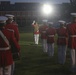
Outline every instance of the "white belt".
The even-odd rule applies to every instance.
[[[46,31],[42,31],[42,33],[46,33]]]
[[[4,48],[0,48],[0,50],[9,50],[10,48],[11,47],[8,47]]]
[[[48,37],[54,37],[54,35],[48,35]]]
[[[70,35],[70,37],[76,37],[76,35]]]
[[[59,36],[59,38],[67,38],[64,36]]]

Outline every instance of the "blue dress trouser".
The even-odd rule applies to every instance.
[[[48,54],[49,56],[53,56],[54,54],[54,43],[49,44],[51,43],[49,43],[47,44],[48,48]]]
[[[66,59],[66,55],[67,47],[66,45],[58,45],[58,61],[60,64],[64,64]]]

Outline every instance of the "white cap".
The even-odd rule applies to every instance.
[[[72,13],[70,14],[74,17],[76,17],[76,13]]]
[[[13,19],[14,15],[6,14],[5,16],[9,18],[9,19]]]
[[[8,18],[4,16],[0,16],[0,23],[5,23]]]
[[[53,24],[53,22],[48,22],[48,24]]]
[[[47,20],[42,20],[43,22],[47,22]]]
[[[65,21],[61,20],[60,20],[58,22],[63,24],[67,23]]]

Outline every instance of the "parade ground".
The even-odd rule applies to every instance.
[[[57,46],[55,42],[55,52],[54,57],[49,57],[46,52],[45,54],[42,49],[41,40],[39,40],[39,45],[35,45],[34,42],[33,37],[33,33],[20,33],[20,41],[19,41],[21,48],[21,57],[19,61],[16,61],[16,66],[14,67],[16,67],[15,71],[15,75],[76,75],[76,74],[71,74],[69,70],[70,68],[70,61],[69,50],[67,50],[67,54],[66,63],[63,65],[58,64],[57,57]]]

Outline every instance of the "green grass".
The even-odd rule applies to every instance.
[[[70,74],[69,69],[69,61],[70,63],[69,58],[69,53],[68,52],[70,51],[67,51],[67,59],[65,64],[63,65],[58,64],[57,61],[57,47],[55,44],[55,54],[53,58],[51,58],[45,53],[43,53],[41,44],[39,41],[39,45],[34,45],[33,37],[33,33],[20,33],[20,39],[21,53],[21,60],[20,61],[16,61],[16,64],[15,75],[68,75],[72,75],[72,74]],[[76,75],[74,73],[73,75]]]

